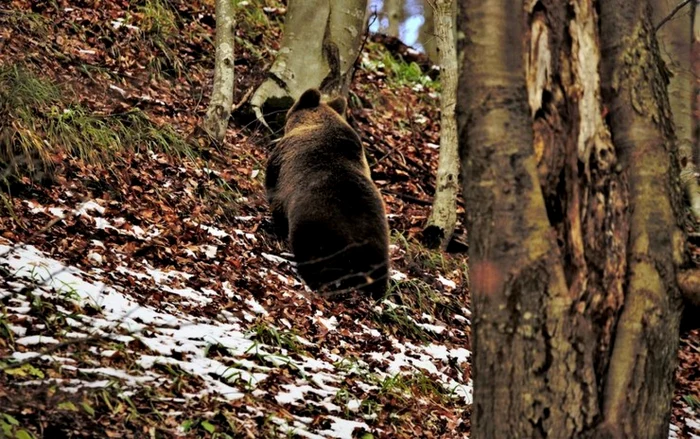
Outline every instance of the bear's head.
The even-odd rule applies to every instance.
[[[307,126],[316,125],[333,121],[338,121],[345,123],[345,114],[347,103],[346,99],[342,97],[337,97],[325,103],[321,102],[321,93],[316,88],[306,90],[290,109],[286,115],[285,134],[300,126]]]

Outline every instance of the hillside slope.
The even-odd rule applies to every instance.
[[[10,167],[24,177],[8,179],[0,222],[0,302],[0,431],[10,437],[28,432],[38,437],[300,437],[363,438],[468,437],[471,407],[470,320],[466,257],[426,251],[415,239],[428,214],[437,161],[439,88],[426,69],[400,60],[379,43],[367,41],[350,97],[352,121],[369,151],[373,177],[385,196],[392,230],[392,290],[387,300],[377,304],[365,297],[326,298],[307,292],[296,275],[284,245],[271,234],[263,189],[264,165],[273,136],[255,126],[244,112],[235,113],[224,145],[209,145],[197,135],[196,126],[204,113],[212,75],[213,4],[209,1],[141,0],[64,2],[16,0],[0,8],[0,81],[5,104],[0,103],[0,145],[27,150]],[[235,103],[262,80],[278,46],[284,5],[272,0],[238,1]],[[699,408],[698,333],[685,336],[671,438],[700,436],[700,426],[692,422]]]

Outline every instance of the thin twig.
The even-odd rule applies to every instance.
[[[396,191],[388,189],[382,189],[381,192],[386,194],[390,194],[402,199],[421,205],[428,206],[432,205],[432,200],[425,200],[406,194]]]
[[[231,111],[231,115],[247,102],[250,97],[255,89],[255,87],[250,87],[246,93],[243,96],[240,101],[232,106]]]
[[[659,32],[658,31],[662,26],[673,18],[680,10],[691,2],[691,0],[683,0],[671,11],[669,15],[668,15],[658,23],[655,27],[655,32]]]
[[[359,62],[365,47],[368,39],[370,35],[370,29],[372,25],[378,18],[378,14],[376,6],[372,11],[365,30],[365,36],[363,37],[361,45],[359,49],[355,60],[353,64],[353,71],[349,83],[353,82],[355,75],[360,65]]]

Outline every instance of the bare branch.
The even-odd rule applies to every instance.
[[[246,92],[238,103],[233,105],[231,109],[231,113],[233,113],[236,111],[247,102],[255,89],[254,87],[250,87],[247,92]]]
[[[684,7],[689,4],[690,4],[691,0],[683,0],[665,17],[655,26],[655,32],[657,32],[663,25],[669,21]]]

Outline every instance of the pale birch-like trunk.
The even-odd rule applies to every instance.
[[[207,133],[219,142],[222,142],[225,136],[233,102],[234,84],[234,42],[235,28],[233,0],[216,0],[216,24],[214,81],[211,100],[203,123],[203,127]]]
[[[674,122],[680,165],[680,173],[681,183],[688,201],[693,215],[696,221],[700,222],[700,188],[696,176],[696,169],[693,148],[693,123],[692,108],[694,79],[691,68],[691,50],[692,30],[691,9],[688,5],[677,13],[657,30],[656,34],[662,56],[670,74],[668,90],[670,104]],[[653,0],[654,23],[658,23],[670,14],[677,5],[677,0]]]
[[[454,27],[453,6],[454,0],[434,0],[431,5],[433,7],[434,27],[436,33],[440,67],[440,78],[442,90],[441,97],[441,118],[440,151],[436,182],[436,188],[431,213],[424,231],[425,242],[431,247],[440,247],[445,250],[455,230],[457,216],[456,211],[456,203],[459,187],[459,172],[460,168],[456,121],[455,114],[457,79],[457,59]]]
[[[399,38],[399,33],[400,25],[404,17],[404,9],[403,5],[405,0],[384,0],[382,10],[382,18],[387,20],[387,25],[382,27],[381,32],[385,33],[386,35]]]
[[[423,6],[423,15],[424,21],[419,29],[418,40],[423,47],[425,53],[433,63],[439,63],[439,55],[437,49],[437,38],[434,25],[436,24],[433,16],[434,12],[429,0],[422,0]]]
[[[251,105],[259,120],[263,121],[263,111],[271,112],[289,107],[305,91],[310,88],[319,88],[325,96],[347,95],[355,61],[359,53],[367,15],[367,0],[290,0],[288,5],[281,47],[265,81],[257,88],[251,99]]]

